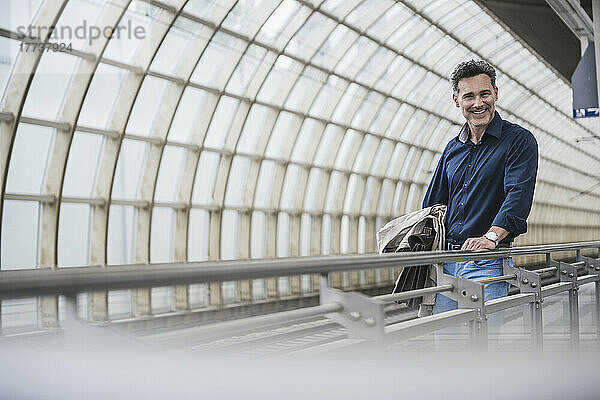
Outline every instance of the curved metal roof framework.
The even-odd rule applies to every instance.
[[[575,138],[593,135],[590,123],[571,119],[571,86],[473,1],[311,0],[112,0],[30,1],[10,0],[10,20],[0,25],[0,90],[3,94],[0,112],[0,168],[2,180],[1,268],[5,269],[165,262],[375,252],[375,231],[392,217],[418,208],[429,178],[447,141],[457,133],[463,119],[451,102],[447,77],[456,63],[471,58],[484,58],[497,67],[500,97],[497,107],[503,117],[529,128],[539,141],[541,158],[530,232],[518,241],[522,244],[596,239],[600,232],[599,181],[600,157],[595,150],[576,144]],[[53,26],[62,33],[80,26],[110,27],[119,36],[71,40],[73,51],[21,51],[19,25],[43,27]],[[315,291],[316,279],[297,278],[211,285],[210,296],[218,302]],[[181,288],[134,292],[135,314],[189,306],[191,295],[206,300],[207,291]],[[342,276],[346,285],[391,278],[369,272]],[[107,313],[106,294],[94,294],[91,299],[99,316]],[[61,44],[65,40],[49,38],[47,30],[31,41]],[[144,38],[131,37],[136,27]]]

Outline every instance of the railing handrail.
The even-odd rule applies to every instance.
[[[50,294],[73,294],[81,292],[97,290],[111,290],[233,280],[253,279],[306,274],[325,274],[333,272],[380,268],[390,268],[447,262],[488,259],[541,254],[564,251],[573,251],[600,247],[600,241],[505,248],[491,251],[441,251],[377,254],[306,257],[195,262],[156,264],[132,264],[128,265],[50,268],[23,270],[0,271],[0,298],[22,297]]]

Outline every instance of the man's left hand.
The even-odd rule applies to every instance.
[[[494,250],[495,246],[494,242],[482,236],[483,237],[472,238],[468,238],[464,243],[461,249],[462,250]]]

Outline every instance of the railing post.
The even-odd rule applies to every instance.
[[[579,319],[578,296],[577,273],[577,267],[564,262],[559,262],[560,278],[561,282],[571,282],[572,285],[568,292],[569,304],[569,317],[572,349],[576,351],[579,347],[580,338],[579,329]]]
[[[543,301],[541,293],[541,281],[540,274],[520,268],[516,268],[508,264],[508,258],[503,258],[503,274],[516,274],[516,279],[507,281],[513,285],[519,287],[521,293],[533,293],[535,296],[535,301],[529,304],[530,309],[532,344],[536,351],[543,352],[543,329],[542,306]],[[547,254],[546,261],[548,266],[552,266],[553,261],[549,258],[549,254]]]
[[[484,309],[484,284],[464,278],[454,277],[443,273],[442,263],[437,268],[437,285],[451,284],[455,288],[450,292],[445,292],[444,295],[456,301],[459,309],[475,309],[477,313],[477,317],[469,323],[469,334],[472,346],[475,351],[487,351],[488,347],[488,335],[487,316]]]
[[[320,296],[320,305],[335,303],[340,303],[344,308],[339,312],[326,314],[327,317],[343,326],[347,329],[347,334],[349,339],[360,339],[373,340],[380,344],[385,344],[384,337],[385,320],[384,303],[377,299],[369,297],[361,293],[355,292],[346,292],[330,287],[326,274],[321,275]]]
[[[597,278],[600,278],[600,258],[595,259],[591,257],[583,256],[578,251],[577,257],[577,261],[585,261],[585,268],[586,272],[590,275],[596,275]],[[596,280],[594,283],[595,305],[594,309],[595,309],[593,316],[595,320],[596,328],[597,338],[600,342],[600,280]],[[600,254],[600,248],[599,251]]]

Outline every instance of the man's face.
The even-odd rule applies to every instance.
[[[475,76],[461,79],[458,83],[458,94],[453,94],[453,99],[457,107],[460,107],[463,115],[471,127],[486,127],[492,121],[495,111],[495,102],[498,98],[498,93],[497,89],[493,87],[490,78],[487,74],[481,74]]]

